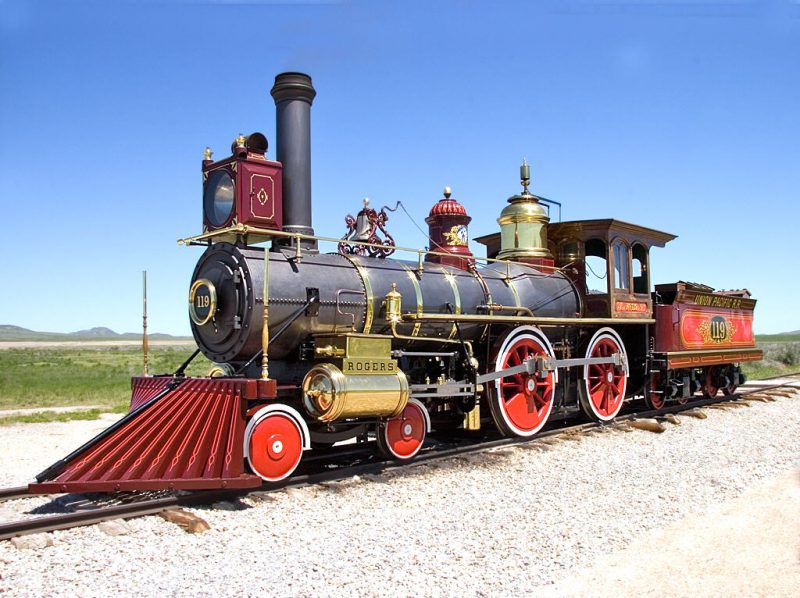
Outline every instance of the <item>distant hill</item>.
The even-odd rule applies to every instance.
[[[787,332],[779,333],[781,335],[800,335],[800,330],[796,330],[796,331]]]
[[[106,327],[99,327],[68,333],[38,332],[14,325],[0,324],[0,341],[85,341],[108,340],[133,340],[141,338],[142,333],[118,333]],[[183,337],[160,333],[147,334],[149,338],[156,340],[178,340],[188,339],[192,337]]]

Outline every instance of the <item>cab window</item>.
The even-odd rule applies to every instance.
[[[648,268],[647,264],[648,258],[648,253],[646,248],[640,244],[634,244],[632,248],[632,261],[633,291],[637,294],[649,294],[649,289]]]
[[[629,275],[629,268],[627,246],[621,241],[617,241],[613,244],[614,258],[614,287],[618,289],[630,290]]]
[[[606,248],[605,242],[599,239],[589,239],[585,245],[586,286],[588,294],[602,294],[607,293],[607,271]]]

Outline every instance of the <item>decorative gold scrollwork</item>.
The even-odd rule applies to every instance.
[[[354,255],[367,255],[371,257],[385,258],[394,253],[395,241],[386,229],[385,225],[388,220],[387,209],[385,205],[379,212],[369,206],[369,200],[364,198],[364,207],[354,218],[350,213],[344,218],[348,229],[347,233],[342,237],[338,247],[339,253]],[[382,239],[377,233],[379,229],[386,238]]]

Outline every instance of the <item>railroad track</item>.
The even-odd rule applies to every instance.
[[[233,499],[245,495],[258,496],[285,489],[312,485],[397,469],[432,463],[461,455],[481,452],[497,448],[534,443],[544,438],[570,434],[578,434],[589,430],[617,426],[627,421],[648,418],[662,418],[667,415],[715,404],[738,401],[750,395],[791,387],[791,382],[748,388],[743,392],[720,398],[700,399],[684,404],[671,405],[658,410],[631,410],[607,424],[587,422],[548,429],[531,438],[516,438],[494,437],[477,442],[435,442],[425,448],[410,462],[377,460],[371,445],[361,448],[343,447],[307,461],[306,468],[310,472],[294,476],[283,483],[267,485],[255,490],[222,490],[200,491],[152,498],[148,495],[129,494],[120,499],[121,503],[94,507],[89,500],[82,501],[84,510],[43,516],[0,524],[0,541],[22,535],[68,529],[120,518],[132,518],[155,514],[170,509]],[[0,501],[31,497],[26,486],[0,489]],[[339,466],[322,467],[322,462],[328,463],[332,460],[342,462]],[[800,375],[775,377],[797,380]]]

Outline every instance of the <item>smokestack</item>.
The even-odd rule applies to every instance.
[[[283,164],[283,231],[313,235],[311,208],[310,133],[310,111],[313,100],[316,95],[310,76],[302,73],[288,72],[277,75],[271,93],[276,105],[276,126],[277,160]],[[308,241],[302,244],[307,248],[316,248],[316,243]]]

